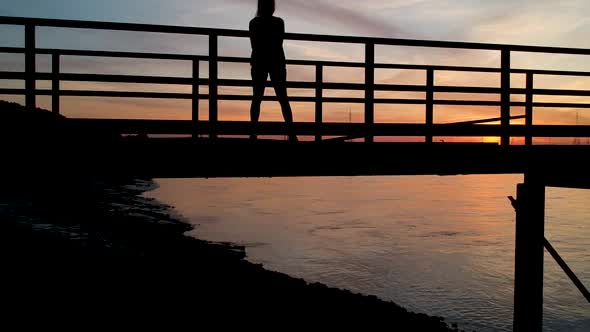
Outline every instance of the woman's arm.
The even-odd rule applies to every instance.
[[[254,44],[255,34],[253,20],[251,20],[249,24],[249,30],[251,45],[253,48]]]
[[[252,51],[250,60],[250,64],[253,65],[254,61],[253,56],[254,58],[254,52],[256,40],[257,36],[256,36],[254,24],[254,20],[251,20],[249,24],[249,30],[251,47]]]
[[[280,27],[279,34],[281,42],[284,40],[285,31],[285,27],[284,20],[282,19],[280,19]]]

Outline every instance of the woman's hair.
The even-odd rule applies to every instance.
[[[275,10],[275,0],[258,0],[258,3],[257,16],[271,16],[274,14]]]

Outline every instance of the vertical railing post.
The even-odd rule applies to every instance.
[[[425,122],[426,126],[427,134],[425,138],[426,143],[433,143],[433,132],[432,134],[434,119],[433,115],[434,101],[434,70],[430,68],[431,69],[427,69],[426,82],[426,116]]]
[[[60,54],[56,52],[52,54],[52,111],[54,115],[60,115]]]
[[[538,179],[533,177],[529,174],[525,174],[525,182],[517,186],[515,249],[515,278],[514,301],[514,321],[513,332],[541,332],[543,317],[543,274],[544,252],[544,222],[545,200],[545,185]]]
[[[526,77],[526,88],[525,125],[526,131],[525,129],[526,134],[525,139],[525,145],[529,146],[533,144],[532,130],[533,122],[533,96],[534,74],[531,72],[527,72]]]
[[[25,84],[25,105],[26,109],[32,111],[36,109],[36,30],[35,24],[25,24],[25,77],[26,75]]]
[[[218,107],[218,36],[212,33],[209,37],[209,114],[210,134],[210,138],[217,138]]]
[[[199,70],[200,62],[198,58],[192,59],[192,135],[194,139],[199,137],[199,87],[200,74]]]
[[[374,76],[375,64],[374,66],[375,58],[375,46],[373,42],[367,42],[365,45],[365,127],[367,131],[365,138],[365,142],[373,142],[374,140],[373,130],[374,126]]]
[[[322,141],[322,136],[320,132],[322,131],[323,113],[323,65],[316,65],[316,81],[315,104],[315,120],[316,128],[317,132],[315,138],[316,141]]]
[[[511,92],[511,68],[510,49],[504,48],[501,52],[501,146],[510,146],[510,124],[511,108],[510,104]]]

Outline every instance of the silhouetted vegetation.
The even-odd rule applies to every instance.
[[[71,125],[68,119],[64,116],[41,108],[37,108],[33,111],[28,110],[24,106],[17,103],[9,102],[0,100],[0,138],[4,140],[10,140],[14,145],[31,143],[36,144],[43,144],[58,141],[63,144],[73,145],[78,144],[85,144],[93,142],[99,142],[106,143],[116,141],[122,137],[117,133],[110,133],[106,131],[90,130],[87,128],[81,129]]]

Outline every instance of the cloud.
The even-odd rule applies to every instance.
[[[410,33],[397,26],[366,14],[361,10],[356,10],[351,6],[344,7],[325,0],[291,0],[287,1],[281,1],[277,3],[278,10],[282,13],[291,17],[327,28],[341,29],[344,28],[348,31],[353,31],[358,35],[385,36],[389,37],[398,36],[406,36]],[[255,8],[256,0],[229,0],[235,2],[246,3]]]
[[[470,31],[471,36],[483,41],[506,43],[515,43],[535,45],[544,45],[578,47],[587,47],[586,41],[588,18],[585,14],[590,7],[590,2],[578,0],[561,1],[545,0],[537,0],[533,1],[523,1],[500,7],[492,8],[486,13],[480,13],[480,17]]]
[[[381,21],[375,17],[371,17],[357,10],[340,6],[324,1],[316,0],[312,2],[305,0],[291,0],[284,3],[283,6],[302,17],[312,21],[325,23],[327,25],[331,24],[346,27],[346,28],[373,35],[385,36],[404,35],[408,34],[399,27],[389,23]]]
[[[376,1],[374,0],[368,3],[362,5],[371,11],[394,10],[402,10],[408,8],[414,7],[421,4],[429,2],[431,0],[388,0]]]

